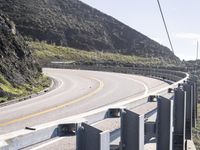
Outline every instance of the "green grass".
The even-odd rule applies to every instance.
[[[12,83],[9,83],[1,74],[0,77],[0,84],[1,82],[0,88],[5,92],[15,95],[21,95],[23,92],[21,88],[22,87],[15,88],[10,84]]]
[[[45,61],[47,62],[59,60],[60,61],[69,61],[82,62],[89,63],[93,62],[102,63],[110,62],[118,64],[130,64],[151,65],[157,66],[159,65],[172,66],[173,64],[166,63],[166,62],[161,59],[155,58],[148,58],[140,57],[133,55],[124,55],[117,53],[113,53],[94,51],[87,51],[66,47],[57,46],[48,44],[44,42],[28,42],[29,46],[34,49],[34,54],[39,60],[43,62]]]
[[[0,96],[0,103],[2,103],[15,98],[19,98],[25,96],[42,91],[45,88],[49,87],[50,83],[50,80],[48,78],[41,75],[39,76],[35,79],[29,84],[25,84],[18,86],[13,86],[10,82],[5,79],[3,75],[0,75],[0,90],[1,90],[5,93],[1,95]]]

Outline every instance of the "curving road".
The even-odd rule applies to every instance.
[[[168,85],[168,84],[162,81],[154,79],[141,76],[113,73],[90,71],[71,70],[63,69],[43,69],[44,74],[53,78],[56,80],[56,88],[53,90],[45,94],[38,97],[33,98],[29,100],[7,106],[0,108],[0,134],[2,134],[25,128],[44,123],[56,120],[67,117],[73,115],[78,114],[109,104],[135,97],[140,96],[159,89]]]

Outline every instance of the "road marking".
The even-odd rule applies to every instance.
[[[67,102],[63,104],[49,109],[36,113],[31,114],[23,117],[19,118],[3,123],[0,124],[0,128],[1,127],[12,124],[18,122],[32,118],[38,116],[54,111],[58,110],[70,105],[81,101],[94,95],[99,92],[99,91],[103,89],[104,85],[104,83],[100,80],[96,78],[92,77],[84,77],[86,78],[94,80],[98,82],[99,84],[98,88],[95,89],[95,90],[90,93],[76,99],[72,100],[69,102]]]
[[[149,90],[148,86],[143,82],[141,80],[135,79],[132,77],[128,79],[134,80],[133,81],[143,85],[145,89],[144,92],[143,96],[144,94],[144,96],[148,94]]]

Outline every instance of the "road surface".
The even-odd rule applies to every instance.
[[[162,81],[154,79],[141,76],[116,73],[112,73],[91,71],[72,70],[62,69],[43,69],[44,73],[45,74],[55,79],[56,81],[56,88],[53,90],[45,94],[35,98],[0,108],[0,135],[24,128],[33,126],[41,124],[60,119],[92,110],[96,108],[117,102],[122,101],[126,99],[137,97],[159,89],[168,85],[168,84]]]

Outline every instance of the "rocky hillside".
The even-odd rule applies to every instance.
[[[19,84],[23,84],[32,79],[32,77],[36,76],[40,69],[38,65],[33,58],[29,49],[25,43],[23,39],[16,31],[14,23],[8,19],[8,18],[1,14],[0,15],[0,58],[1,56],[0,63],[0,73],[6,77],[9,81],[12,81],[12,83]]]
[[[32,56],[32,53],[23,39],[18,33],[15,28],[15,24],[11,21],[4,15],[0,12],[0,99],[5,96],[9,97],[9,94],[13,95],[23,95],[27,90],[32,91],[32,86],[28,86],[37,82],[33,80],[41,76],[41,69],[38,64]]]
[[[168,48],[161,45],[115,19],[85,4],[78,0],[0,0],[0,10],[3,10],[16,24],[17,29],[19,30],[22,35],[35,40],[46,41],[49,43],[54,43],[58,45],[66,46],[91,51],[97,50],[107,52],[111,52],[131,55],[132,54],[139,56],[146,57],[155,57],[164,59],[168,61],[174,60],[179,63],[180,61]]]

